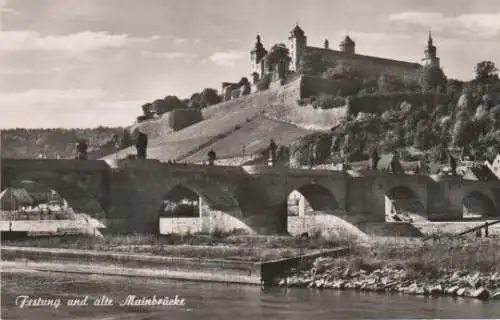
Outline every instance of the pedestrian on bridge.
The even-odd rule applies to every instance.
[[[213,166],[216,159],[216,154],[214,150],[212,149],[208,152],[207,156],[208,156],[209,165]]]
[[[276,152],[278,147],[273,138],[272,140],[271,138],[270,142],[269,147],[271,162],[272,166],[274,166],[276,162],[277,154]]]
[[[83,139],[79,139],[76,144],[76,148],[77,154],[76,159],[79,160],[87,160],[88,158],[87,154],[88,146],[87,142]]]
[[[136,144],[137,153],[137,157],[140,159],[146,159],[146,153],[148,142],[148,138],[146,134],[140,131],[139,131]]]

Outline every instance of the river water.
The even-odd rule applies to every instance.
[[[146,320],[181,319],[302,319],[339,319],[436,318],[486,318],[491,319],[500,318],[500,301],[485,302],[469,299],[415,297],[396,294],[375,294],[347,291],[272,288],[262,291],[259,287],[249,286],[130,277],[98,276],[43,272],[11,271],[1,273],[2,287],[2,319],[44,320],[53,319],[141,319]],[[184,300],[184,305],[168,306],[120,306],[130,294],[138,297],[165,296],[171,297],[178,296],[178,301]],[[16,305],[17,296],[30,296],[31,298],[60,299],[61,303],[58,308],[51,306],[27,306],[29,299],[23,309]],[[87,295],[86,306],[67,306],[67,300],[77,298],[84,299]],[[108,306],[94,306],[93,303],[104,295],[114,301]],[[18,304],[25,298],[17,298]]]

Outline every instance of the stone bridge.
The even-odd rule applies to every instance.
[[[332,212],[351,222],[385,222],[386,196],[398,190],[405,190],[417,198],[429,219],[438,215],[448,220],[461,220],[463,201],[468,195],[474,195],[484,200],[491,209],[488,215],[500,217],[500,181],[482,182],[465,180],[457,176],[432,177],[424,175],[409,175],[378,172],[364,172],[309,170],[262,166],[232,167],[163,163],[157,160],[133,160],[127,159],[110,161],[96,160],[54,160],[2,159],[1,169],[2,187],[19,186],[23,180],[38,182],[58,192],[75,211],[104,215],[106,226],[114,233],[147,233],[158,232],[159,213],[162,200],[177,186],[183,186],[197,193],[212,209],[224,212],[239,220],[255,233],[266,234],[279,234],[287,232],[287,202],[289,194],[294,190],[299,191],[308,201],[314,210]]]

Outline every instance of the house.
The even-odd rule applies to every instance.
[[[13,210],[11,211],[17,210],[24,206],[30,206],[35,203],[34,199],[31,197],[25,189],[13,188],[8,188],[0,193],[0,209],[3,210]]]
[[[468,167],[463,176],[463,179],[469,180],[482,181],[486,181],[497,180],[499,179],[487,165],[478,165],[480,166]]]
[[[486,160],[485,164],[498,179],[500,179],[500,153],[499,153],[492,162],[491,164],[487,161]]]
[[[395,173],[404,173],[404,170],[398,157],[393,154],[383,154],[385,155],[381,155],[379,160],[377,164],[377,171],[383,171],[394,172],[390,164],[394,162],[395,167],[394,170]]]

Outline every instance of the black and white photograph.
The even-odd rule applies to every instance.
[[[500,0],[0,0],[0,319],[22,320],[309,319],[500,319]]]

